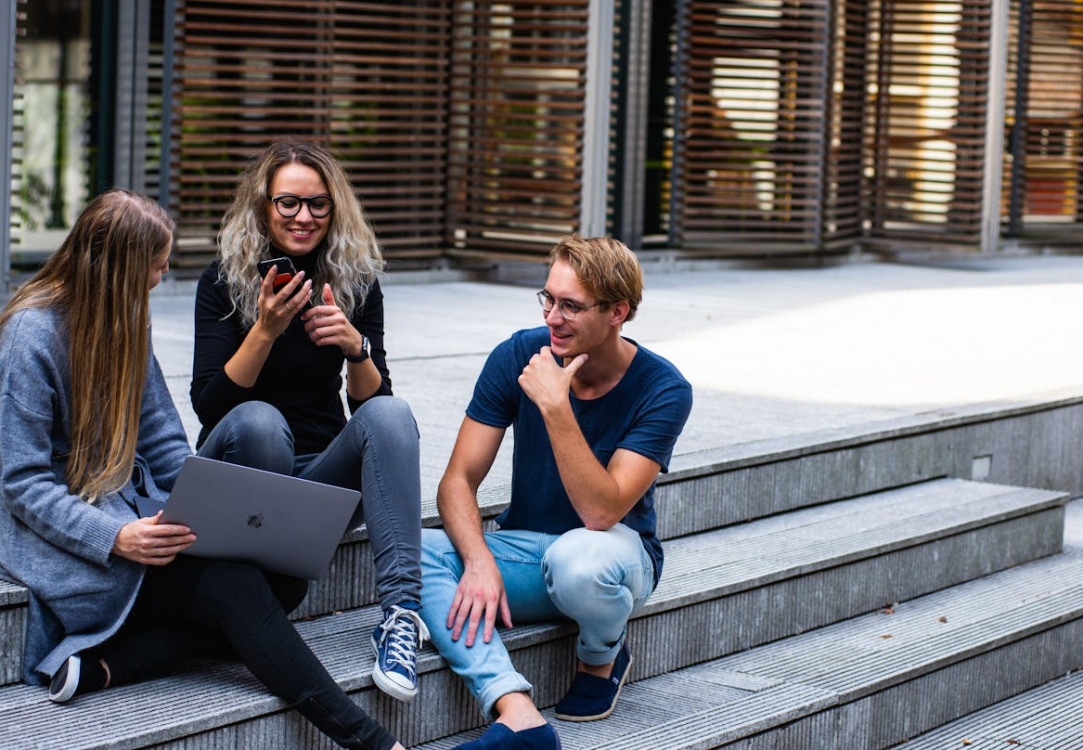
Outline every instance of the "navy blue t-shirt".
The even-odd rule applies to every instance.
[[[560,534],[583,525],[564,489],[541,413],[518,384],[518,377],[532,356],[551,341],[547,326],[515,333],[492,351],[476,384],[466,415],[480,423],[503,429],[512,426],[514,437],[512,488],[509,507],[496,519],[501,528]],[[667,472],[674,445],[690,413],[692,401],[691,386],[671,363],[637,344],[637,352],[621,381],[604,396],[589,401],[570,396],[574,416],[596,458],[605,467],[618,447],[629,450],[655,461]],[[662,548],[655,535],[654,483],[622,521],[638,532],[654,564],[655,579],[659,581],[662,567]]]

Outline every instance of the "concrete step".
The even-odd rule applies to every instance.
[[[1000,702],[907,741],[903,746],[908,750],[941,750],[945,748],[962,748],[966,750],[983,750],[1013,748],[1051,750],[1077,750],[1083,746],[1083,672],[1075,671],[1024,693]]]
[[[667,540],[813,506],[944,477],[971,479],[1015,486],[1043,487],[1078,493],[1083,490],[1075,460],[1083,405],[1073,401],[1023,405],[1010,403],[930,413],[906,420],[757,441],[674,456],[670,472],[659,477],[656,498],[659,538]],[[298,617],[310,617],[374,603],[373,574],[365,530],[348,537],[332,564],[332,572],[314,586]],[[506,475],[495,469],[478,493],[483,518],[492,519],[505,508],[509,494]],[[440,525],[434,496],[425,496],[422,505],[424,526]],[[510,440],[501,453],[510,453]]]
[[[1083,663],[1083,561],[1074,556],[1059,555],[862,616],[737,654],[627,685],[615,712],[607,721],[583,724],[554,721],[566,750],[707,750],[714,748],[793,750],[824,749],[869,750],[889,747],[960,716],[968,718],[929,735],[908,741],[904,748],[955,748],[967,737],[978,747],[1009,747],[1012,738],[1025,748],[1079,748],[1083,681],[1062,681],[1019,698],[1018,712],[1001,716],[985,730],[974,723],[992,712],[970,713],[1041,684]],[[416,750],[444,750],[481,733],[475,730],[419,746]],[[1054,690],[1068,701],[1060,714],[1045,704]],[[977,743],[986,736],[998,738],[999,745]]]
[[[863,435],[838,436],[820,445],[774,441],[769,444],[676,459],[674,470],[658,479],[659,537],[665,540],[830,501],[943,476],[972,476],[971,454],[985,454],[1002,476],[1033,478],[1028,470],[1035,462],[1021,463],[1007,447],[1024,436],[1035,455],[1059,455],[1060,436],[1071,422],[1064,410],[1052,407],[1035,411],[1007,409],[976,422],[971,417],[930,425],[922,423]],[[303,619],[374,604],[375,582],[367,531],[363,528],[344,539],[332,561],[328,574],[315,584],[294,618]],[[22,647],[20,634],[12,642],[10,633],[20,633],[26,594],[0,581],[0,685],[18,679]],[[498,481],[485,484],[479,497],[483,518],[492,519],[506,506],[508,487]],[[423,524],[429,527],[440,524],[434,497],[423,500]],[[1040,465],[1061,466],[1065,462],[1049,460]]]
[[[1077,491],[1081,483],[1073,470],[1083,405],[1070,401],[1016,405],[1010,404],[923,415],[913,419],[847,429],[761,441],[675,456],[669,473],[659,478],[656,504],[659,537],[666,540],[838,500],[943,477],[987,480],[1009,485],[1046,487]],[[365,528],[344,539],[326,576],[314,584],[295,618],[303,619],[374,604],[374,572]],[[8,632],[21,632],[17,625],[26,592],[9,595],[0,581],[0,684],[8,684],[21,654],[21,644],[10,642]],[[483,517],[490,520],[506,507],[508,488],[499,471],[480,489],[479,500]],[[424,526],[440,525],[434,497],[424,497],[422,505]],[[6,617],[17,622],[10,628],[4,625]]]
[[[632,679],[653,677],[877,609],[890,602],[900,601],[1056,553],[1062,544],[1065,494],[956,480],[937,480],[670,541],[662,584],[629,629],[631,647],[636,656]],[[258,747],[323,747],[306,724],[269,696],[238,665],[216,665],[181,675],[90,695],[62,708],[47,703],[42,689],[19,685],[0,689],[0,747],[76,748],[174,746],[197,750],[274,737]],[[298,623],[300,631],[346,690],[409,746],[483,724],[475,701],[429,647],[419,661],[422,693],[414,703],[403,706],[375,690],[368,675],[373,660],[366,638],[380,615],[372,606]],[[520,669],[533,681],[539,705],[552,705],[568,687],[573,659],[573,630],[568,624],[517,626],[504,637]],[[177,711],[146,713],[147,695],[158,705],[180,706]],[[60,722],[67,729],[53,741],[47,735]]]
[[[7,685],[22,680],[22,663],[28,602],[28,592],[24,587],[0,579],[0,685]]]

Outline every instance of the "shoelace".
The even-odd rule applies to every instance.
[[[380,639],[381,643],[387,640],[387,661],[400,666],[412,677],[416,667],[414,656],[416,652],[430,636],[428,629],[417,613],[411,610],[395,607],[392,614],[380,627],[382,632]]]

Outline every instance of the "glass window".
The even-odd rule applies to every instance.
[[[24,4],[16,44],[15,139],[13,179],[13,223],[17,233],[11,257],[14,266],[33,265],[60,245],[88,197],[89,153],[90,3],[79,0],[41,0]]]

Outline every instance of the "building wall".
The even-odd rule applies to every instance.
[[[951,0],[807,0],[784,4],[698,0],[570,0],[508,3],[418,0],[379,4],[223,2],[208,0],[98,0],[68,3],[65,18],[41,21],[42,7],[19,1],[16,85],[4,98],[14,121],[12,245],[16,259],[57,239],[35,234],[48,216],[63,215],[53,233],[62,235],[82,199],[103,185],[133,182],[158,195],[178,219],[179,269],[202,267],[212,252],[218,222],[245,159],[279,137],[312,138],[337,152],[347,167],[394,266],[540,259],[556,237],[585,227],[622,235],[635,245],[693,258],[847,253],[853,249],[942,248],[974,251],[984,246],[982,213],[1001,215],[999,241],[1075,244],[1083,163],[1083,7],[1069,0]],[[989,72],[1001,64],[1008,70],[1007,103],[994,107]],[[988,152],[988,122],[1003,126],[1006,153]],[[1006,59],[991,59],[993,31],[1007,34]],[[992,196],[984,184],[991,170],[1004,189]],[[91,111],[103,90],[110,112]],[[142,53],[148,65],[123,67]],[[45,209],[59,197],[60,214]]]

